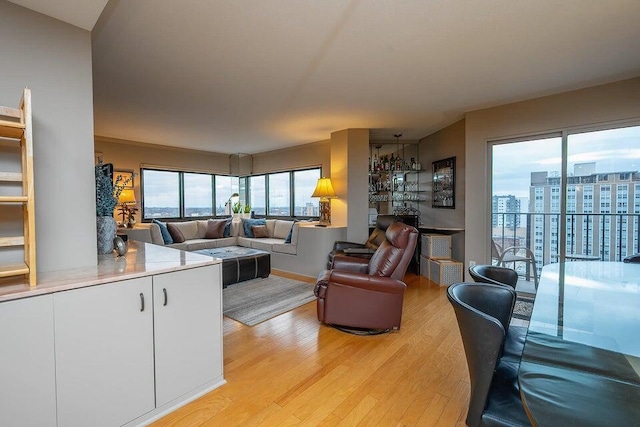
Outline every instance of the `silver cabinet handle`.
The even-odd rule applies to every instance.
[[[138,294],[140,295],[141,307],[140,311],[143,312],[145,307],[144,298],[144,294],[142,293]]]
[[[168,296],[166,288],[163,288],[164,300],[163,306],[166,306],[168,303]]]

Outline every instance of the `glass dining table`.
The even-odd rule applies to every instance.
[[[532,424],[538,426],[640,426],[640,264],[629,264],[620,262],[574,261],[547,265],[543,267],[529,325],[518,376],[522,401]]]

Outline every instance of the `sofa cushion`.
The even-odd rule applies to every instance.
[[[269,233],[266,225],[263,226],[261,225],[257,226],[253,226],[251,227],[254,238],[270,238]]]
[[[213,239],[220,238],[224,237],[224,230],[227,225],[227,220],[223,219],[215,220],[211,219],[205,222],[207,223],[205,232],[203,237],[206,239]]]
[[[193,239],[183,242],[186,246],[186,250],[191,251],[214,248],[216,247],[216,243],[218,239]]]
[[[198,238],[203,238],[205,235],[199,236],[198,229],[198,225],[197,221],[186,221],[184,222],[175,222],[169,223],[174,225],[182,234],[185,240],[197,239]]]
[[[274,229],[276,221],[275,219],[266,219],[266,225],[269,235],[269,237],[273,237],[274,233]]]
[[[295,255],[297,254],[297,246],[295,245],[284,243],[274,243],[272,246],[272,251],[278,253],[282,253],[286,254]]]
[[[188,250],[188,245],[185,243],[175,243],[168,245],[168,246],[172,248],[181,250],[186,251]]]
[[[276,220],[274,228],[273,237],[275,238],[286,239],[293,227],[294,221]]]
[[[186,240],[181,230],[173,223],[168,223],[167,226],[169,232],[171,236],[174,243],[182,243]]]
[[[265,225],[266,227],[266,220],[264,219],[242,219],[242,225],[245,237],[249,237],[250,238],[254,237],[253,234],[251,227],[259,225]]]
[[[273,246],[274,244],[283,243],[282,239],[269,238],[253,239],[249,238],[251,248],[265,251],[272,252]]]
[[[171,235],[168,230],[168,228],[166,224],[155,219],[152,222],[158,225],[164,244],[171,244],[173,243],[173,239]]]

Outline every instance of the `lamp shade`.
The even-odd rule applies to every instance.
[[[118,199],[118,203],[121,204],[128,204],[126,203],[132,204],[136,203],[135,195],[133,189],[128,189],[124,188],[121,192]]]
[[[311,197],[329,198],[333,198],[337,197],[333,188],[330,178],[323,177],[318,179],[317,185]]]

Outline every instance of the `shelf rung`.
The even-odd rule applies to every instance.
[[[26,274],[30,273],[29,272],[29,268],[26,264],[22,263],[20,264],[16,264],[0,266],[0,277],[8,277]]]
[[[25,241],[23,236],[16,236],[14,237],[0,237],[0,247],[19,246],[20,246],[24,245],[24,241]]]
[[[21,118],[21,110],[17,108],[5,107],[0,107],[0,116],[11,117],[19,119]]]
[[[0,196],[0,203],[23,203],[28,201],[28,197],[26,196]]]
[[[25,126],[23,123],[7,121],[5,120],[0,120],[0,137],[9,138],[20,139],[24,132]]]
[[[20,173],[4,172],[0,172],[0,181],[7,182],[21,182],[22,180],[22,174]]]

